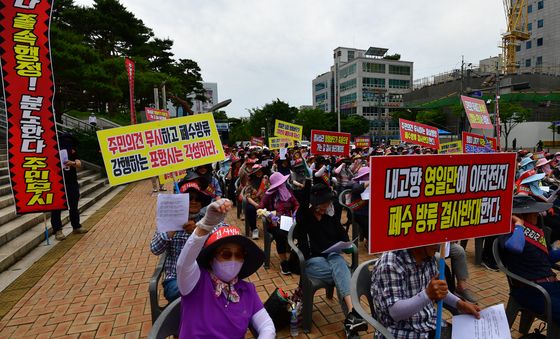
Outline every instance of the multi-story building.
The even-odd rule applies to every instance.
[[[386,56],[388,50],[384,48],[371,47],[367,50],[339,47],[334,50],[334,64],[329,72],[320,75],[312,81],[313,91],[313,105],[326,111],[361,115],[370,121],[370,133],[380,139],[389,139],[398,138],[398,124],[391,119],[390,113],[399,110],[402,106],[402,95],[411,91],[413,83],[413,62],[395,60]]]
[[[521,73],[532,72],[537,72],[555,74],[560,74],[560,0],[528,0],[527,18],[528,20],[528,30],[530,34],[529,40],[520,43],[517,47],[516,59]]]
[[[219,102],[218,99],[218,89],[217,83],[209,82],[203,82],[203,87],[206,92],[207,102],[202,102],[198,100],[193,100],[192,111],[196,114],[200,113],[209,112],[210,108]]]

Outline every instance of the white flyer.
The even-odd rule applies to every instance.
[[[288,150],[287,148],[281,148],[279,152],[279,159],[281,160],[285,160],[286,158],[286,157]]]
[[[289,232],[293,224],[293,218],[288,216],[281,216],[280,219],[280,229],[284,230]]]
[[[511,334],[503,304],[499,304],[486,308],[480,312],[480,320],[471,315],[457,315],[452,318],[452,339],[511,339]]]
[[[341,241],[339,241],[327,249],[322,252],[323,254],[332,253],[334,252],[335,253],[341,252],[343,250],[348,249],[352,247],[353,243],[352,241],[345,242]]]
[[[178,231],[183,230],[183,225],[188,221],[189,213],[189,193],[185,194],[159,194],[157,200],[157,209],[156,220],[157,230],[160,232]]]
[[[66,149],[61,149],[59,152],[59,154],[62,166],[65,169],[63,170],[67,170],[71,169],[67,166],[64,166],[64,163],[69,160],[68,153]]]
[[[368,184],[368,186],[361,194],[361,199],[364,200],[369,200],[370,198],[370,187]]]

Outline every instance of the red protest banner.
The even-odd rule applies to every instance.
[[[471,133],[466,132],[462,132],[462,141],[463,153],[491,153],[497,151],[497,145],[496,138],[486,137],[482,135]]]
[[[130,59],[129,58],[125,58],[125,66],[128,77],[129,84],[130,104],[130,112],[131,124],[136,124],[136,116],[134,102],[134,84],[135,70],[135,66],[134,62]]]
[[[484,129],[493,129],[493,125],[490,119],[485,102],[483,100],[472,98],[465,96],[460,96],[468,119],[470,124],[471,128]]]
[[[53,107],[54,85],[48,38],[52,1],[3,1],[0,19],[0,44],[5,106],[7,111],[8,137],[8,157],[10,178],[17,214],[66,209],[66,204]]]
[[[315,155],[326,155],[345,156],[349,156],[350,152],[350,139],[351,135],[348,133],[335,132],[318,130],[311,130],[311,153]]]
[[[146,119],[149,121],[165,120],[170,118],[169,112],[167,110],[163,110],[147,107],[145,109]]]
[[[264,146],[264,138],[262,137],[251,137],[250,144],[251,142],[251,146],[260,146],[260,147]]]
[[[427,125],[403,119],[399,119],[400,133],[400,137],[401,141],[432,148],[437,149],[439,148],[439,136],[438,129],[434,127]]]
[[[463,239],[508,233],[511,231],[511,219],[513,186],[516,163],[516,155],[512,153],[495,153],[489,154],[421,155],[412,156],[370,157],[371,176],[370,217],[369,250],[373,253],[415,247]]]
[[[371,147],[371,141],[369,137],[367,136],[363,136],[359,137],[355,137],[354,139],[354,143],[356,148],[367,148]]]

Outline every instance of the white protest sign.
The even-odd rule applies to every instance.
[[[67,166],[64,166],[64,163],[69,160],[68,153],[66,149],[61,149],[59,152],[61,163],[65,171],[71,169]]]
[[[453,316],[452,321],[452,339],[507,339],[511,338],[511,334],[503,304],[499,304],[486,308],[480,312],[480,320],[471,315],[461,315]]]
[[[280,160],[285,160],[286,158],[287,153],[288,149],[286,148],[281,148],[279,154],[279,155]]]
[[[157,200],[157,210],[156,219],[157,231],[162,232],[179,231],[183,230],[183,225],[188,221],[189,213],[189,194],[159,194]]]
[[[284,230],[289,232],[293,224],[293,218],[291,217],[285,216],[281,216],[280,221],[280,229]]]

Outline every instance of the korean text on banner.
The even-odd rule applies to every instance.
[[[178,182],[179,181],[186,175],[187,170],[183,168],[183,170],[176,171],[159,175],[159,178],[160,184],[164,184],[169,183],[174,181],[174,175]]]
[[[472,133],[462,132],[462,141],[463,153],[491,153],[497,151],[497,145],[496,138],[488,137],[481,135]]]
[[[197,166],[223,160],[225,157],[212,113],[206,113],[190,116],[98,131],[98,137],[108,178],[111,185],[117,185]]]
[[[345,156],[349,156],[350,152],[350,143],[351,133],[344,133],[327,131],[317,130],[311,130],[311,153],[314,155],[324,155]]]
[[[260,147],[264,146],[264,138],[262,137],[251,137],[250,144],[251,142],[251,146],[260,146]]]
[[[437,128],[423,124],[403,119],[399,119],[400,133],[400,137],[402,141],[414,144],[437,149],[439,148],[439,133]]]
[[[371,147],[371,141],[369,137],[365,136],[366,137],[355,137],[354,140],[354,144],[356,148],[367,148]]]
[[[270,137],[269,140],[269,149],[272,150],[284,148],[289,148],[294,147],[294,141],[295,140],[291,139],[276,137]]]
[[[511,232],[511,219],[513,186],[516,163],[516,153],[494,153],[492,154],[416,155],[370,158],[371,181],[384,184],[371,186],[369,248],[371,253],[408,248],[459,240],[507,233]]]
[[[5,105],[7,113],[8,162],[11,184],[17,214],[66,209],[66,203],[61,164],[59,155],[53,106],[54,92],[54,85],[49,45],[50,18],[52,1],[4,1],[0,21],[0,34],[1,62]]]
[[[127,73],[129,84],[129,92],[130,110],[130,114],[131,124],[135,124],[137,123],[136,119],[136,115],[134,101],[135,103],[134,96],[134,86],[135,70],[135,66],[134,62],[130,59],[129,58],[125,58],[125,68]]]
[[[170,118],[170,114],[167,110],[163,110],[147,107],[145,109],[146,118],[148,121],[152,121],[165,120]]]
[[[438,153],[439,154],[458,154],[462,153],[463,149],[462,148],[462,142],[460,141],[452,141],[454,142],[442,143],[441,142],[440,147]]]
[[[490,119],[487,109],[486,104],[483,100],[479,99],[471,98],[467,96],[460,96],[468,119],[470,124],[471,128],[480,129],[493,129],[493,125]]]
[[[275,126],[274,135],[277,137],[282,137],[291,139],[296,140],[302,140],[303,126],[294,124],[279,120],[275,120]]]

